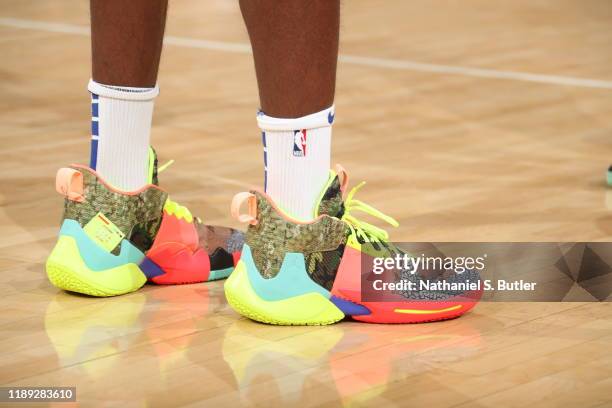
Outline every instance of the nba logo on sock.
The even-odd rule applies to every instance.
[[[306,157],[306,151],[307,129],[302,130],[294,130],[294,134],[293,155],[297,157]]]

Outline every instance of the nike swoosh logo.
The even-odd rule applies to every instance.
[[[331,124],[333,123],[335,117],[335,113],[331,112],[329,112],[328,117],[328,123]]]

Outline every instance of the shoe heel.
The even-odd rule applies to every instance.
[[[47,275],[52,284],[61,289],[99,297],[116,296],[134,291],[143,286],[146,281],[146,277],[137,264],[144,258],[143,254],[128,241],[124,240],[121,245],[120,255],[114,255],[104,250],[91,240],[76,221],[68,219],[63,222],[58,240],[46,262],[46,269]]]
[[[227,280],[224,287],[227,300],[231,307],[239,313],[253,320],[271,324],[284,325],[324,325],[334,323],[346,317],[331,301],[329,292],[312,281],[306,272],[303,256],[299,254],[287,254],[280,271],[274,278],[264,279],[255,266],[249,246],[245,244],[242,253],[241,258],[236,267]]]

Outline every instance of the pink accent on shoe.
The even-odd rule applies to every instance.
[[[361,269],[361,252],[353,247],[346,245],[334,282],[331,293],[335,296],[357,303],[361,303],[361,277],[360,273]]]
[[[338,164],[336,164],[335,169],[341,183],[340,189],[342,193],[342,195],[344,195],[348,186],[349,181],[349,177],[348,173],[342,165]]]
[[[162,221],[154,242],[146,255],[166,273],[151,279],[156,284],[174,284],[203,282],[208,280],[210,272],[210,259],[208,254],[203,248],[199,247],[199,239],[195,224],[186,221],[168,213],[164,210]]]
[[[231,215],[237,220],[242,223],[248,223],[252,225],[256,225],[258,221],[256,220],[257,214],[257,200],[255,195],[251,193],[247,192],[242,192],[235,195],[232,200],[231,205]],[[240,208],[246,200],[248,207],[248,214],[240,214]]]
[[[85,200],[83,189],[83,174],[76,170],[68,168],[61,168],[57,171],[56,178],[56,189],[59,194],[63,195],[68,199],[77,202],[84,202]]]
[[[317,222],[324,217],[330,217],[324,214],[317,217],[309,221],[299,220],[292,217],[286,213],[276,205],[273,199],[269,195],[262,191],[254,187],[251,191],[255,191],[264,197],[278,214],[279,215],[286,220],[292,223],[305,225],[309,224],[313,224]],[[240,200],[240,198],[235,198],[243,194],[249,194],[255,196],[251,193],[242,192],[235,195],[232,201],[232,215],[236,219],[241,222],[248,222],[241,220],[235,216],[234,205],[234,200]],[[249,213],[248,219],[250,220],[250,216],[256,217],[256,212],[253,214]],[[238,208],[238,212],[240,206],[244,200],[243,198],[239,203]]]
[[[197,231],[194,224],[170,214],[165,209],[164,211],[162,221],[159,229],[153,244],[150,250],[170,242],[180,243],[194,251],[199,247],[199,239]]]
[[[232,253],[233,261],[234,268],[236,266],[239,261],[241,256],[241,252],[239,251],[237,251]]]
[[[363,301],[361,283],[362,256],[367,256],[358,250],[349,246],[346,246],[331,292],[333,296],[362,305],[372,312],[368,315],[351,316],[356,320],[373,323],[417,323],[450,319],[462,315],[474,307],[482,295],[482,291],[469,292],[463,296],[459,296],[443,301],[426,301],[408,300],[399,295],[393,296],[387,293],[385,301]],[[389,282],[392,278],[382,275],[377,275],[383,280]]]
[[[194,251],[184,244],[177,242],[167,242],[146,253],[148,257],[154,261],[166,274],[154,277],[150,280],[157,284],[183,284],[203,282],[208,280],[210,273],[210,258],[206,251],[200,248]]]
[[[157,189],[161,191],[166,191],[156,185],[152,184],[147,184],[137,190],[133,191],[124,191],[117,188],[113,186],[106,182],[102,176],[94,170],[87,166],[78,164],[72,164],[69,166],[76,168],[87,171],[95,175],[98,179],[104,186],[110,190],[120,194],[132,196],[137,195],[150,188]]]

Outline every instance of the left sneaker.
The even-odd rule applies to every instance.
[[[241,258],[234,271],[225,284],[225,293],[229,304],[239,313],[254,320],[278,325],[322,325],[334,323],[348,316],[360,321],[376,323],[415,323],[442,320],[458,317],[471,309],[481,296],[481,290],[435,291],[426,290],[385,293],[384,299],[365,296],[361,284],[372,277],[367,269],[362,272],[362,262],[376,256],[388,257],[400,253],[388,240],[387,231],[355,218],[355,211],[361,211],[395,226],[397,221],[353,197],[363,183],[352,189],[343,200],[349,177],[341,167],[338,173],[332,171],[319,201],[313,221],[305,222],[294,219],[279,207],[264,193],[256,190],[236,195],[232,203],[232,213],[241,222],[249,223]],[[454,274],[444,278],[449,283],[465,283],[453,286],[471,288],[467,283],[480,280],[477,272],[467,271],[462,274]],[[422,277],[409,270],[395,271],[402,280],[412,281],[418,287],[419,281],[432,278]],[[240,205],[248,202],[248,214],[240,214]]]
[[[118,190],[107,183],[102,177],[89,167],[78,165],[60,169],[57,174],[56,189],[65,197],[64,214],[58,240],[46,263],[47,276],[55,286],[67,290],[95,296],[114,296],[136,291],[148,281],[158,284],[186,284],[225,278],[229,275],[238,260],[244,239],[243,233],[230,228],[205,225],[186,208],[171,200],[166,192],[157,185],[157,156],[151,148],[149,160],[149,183],[137,191],[128,192]]]

